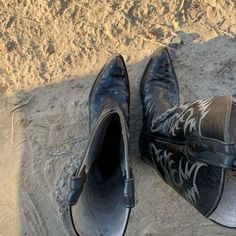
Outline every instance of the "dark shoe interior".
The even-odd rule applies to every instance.
[[[123,198],[124,186],[124,180],[121,165],[124,152],[123,141],[119,116],[114,114],[98,128],[95,143],[91,146],[95,149],[91,153],[91,155],[96,155],[95,159],[89,169],[87,176],[87,180],[85,184],[81,195],[76,205],[72,207],[72,214],[75,228],[80,235],[121,235],[125,227],[128,216],[128,211],[125,207]]]
[[[217,222],[225,226],[232,227],[236,227],[236,172],[235,170],[227,169],[226,171],[224,187],[222,197],[215,211],[212,215],[211,218]],[[229,131],[230,141],[235,143],[236,145],[236,104],[234,103],[233,102],[232,107],[231,114],[229,124]]]

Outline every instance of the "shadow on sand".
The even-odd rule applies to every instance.
[[[0,144],[1,149],[0,168],[1,188],[0,201],[1,207],[0,218],[6,221],[1,226],[6,235],[73,235],[65,200],[68,190],[69,177],[80,163],[88,135],[88,93],[97,74],[93,74],[52,85],[26,92],[22,91],[10,97],[0,99],[1,124],[2,136]],[[158,177],[154,170],[142,163],[139,158],[138,140],[142,122],[142,109],[139,94],[139,84],[144,68],[148,61],[148,56],[140,62],[127,66],[130,78],[131,94],[130,155],[134,172],[136,188],[136,207],[132,213],[127,235],[231,235],[232,231],[219,226],[202,217],[199,213],[179,196]],[[236,40],[223,37],[217,37],[205,43],[194,43],[198,35],[181,34],[186,43],[173,52],[173,59],[179,81],[182,101],[204,98],[219,95],[236,93]]]

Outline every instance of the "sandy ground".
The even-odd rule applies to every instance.
[[[73,235],[68,216],[68,210],[65,203],[70,175],[80,163],[88,135],[88,110],[87,106],[89,90],[99,70],[113,52],[121,53],[125,58],[130,78],[131,90],[130,156],[134,170],[136,190],[136,206],[132,213],[126,235],[182,235],[236,235],[236,231],[224,228],[213,223],[202,216],[158,177],[154,170],[142,163],[138,148],[138,138],[141,126],[142,111],[138,90],[141,76],[150,55],[158,48],[171,42],[178,44],[177,49],[171,52],[180,85],[182,102],[219,95],[228,94],[236,95],[236,40],[234,36],[236,32],[235,6],[233,0],[179,0],[171,1],[137,0],[113,1],[109,0],[69,1],[63,0],[0,1],[0,214],[0,236],[30,235]]]

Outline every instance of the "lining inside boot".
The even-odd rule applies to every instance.
[[[121,167],[122,157],[124,154],[123,139],[119,117],[117,114],[113,114],[112,116],[100,130],[101,134],[98,136],[98,140],[94,147],[92,154],[96,156],[89,169],[87,176],[87,180],[81,195],[76,205],[76,209],[73,211],[74,215],[73,214],[74,223],[78,232],[82,235],[121,235],[125,227],[128,214],[123,202],[124,180]]]
[[[236,171],[228,169],[226,170],[224,188],[222,196],[222,197],[216,209],[213,213],[210,218],[219,223],[225,226],[232,227],[236,227],[236,175]],[[232,107],[230,120],[229,127],[229,131],[230,141],[235,143],[236,145],[236,104],[234,103],[233,102]]]

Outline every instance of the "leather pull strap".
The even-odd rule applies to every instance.
[[[192,161],[198,161],[218,167],[225,168],[235,168],[234,164],[236,160],[236,153],[235,144],[233,143],[227,143],[212,139],[206,138],[202,138],[196,135],[195,136],[195,140],[193,136],[191,142],[190,140],[190,144],[188,147],[189,153],[187,150],[187,155],[189,160]]]
[[[134,181],[132,173],[132,171],[130,171],[131,175],[132,176],[128,179],[125,178],[124,183],[124,203],[126,208],[133,208],[135,205],[135,192]]]
[[[67,197],[67,204],[70,206],[72,206],[76,204],[83,189],[84,184],[86,181],[86,174],[85,170],[86,166],[84,166],[79,175],[80,176],[72,175],[70,181],[70,190]]]

